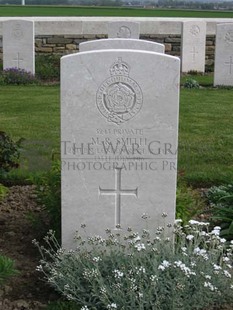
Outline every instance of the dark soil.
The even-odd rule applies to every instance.
[[[4,255],[14,260],[16,269],[19,271],[19,274],[10,279],[4,287],[0,287],[0,310],[35,310],[44,309],[50,300],[56,299],[57,297],[50,287],[46,283],[40,279],[41,275],[35,269],[39,263],[40,257],[37,248],[32,244],[32,240],[40,238],[46,231],[46,227],[40,227],[41,222],[40,219],[43,215],[43,211],[41,207],[37,205],[33,186],[13,186],[5,199],[0,202],[0,255]]]

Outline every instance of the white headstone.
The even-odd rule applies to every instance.
[[[23,69],[34,74],[35,72],[35,64],[34,41],[34,22],[25,20],[11,20],[3,22],[3,69],[12,68],[18,68]]]
[[[145,228],[155,228],[164,224],[162,213],[167,213],[166,222],[173,223],[175,216],[177,147],[180,62],[178,58],[162,54],[144,51],[122,50],[99,50],[61,57],[61,125],[62,189],[62,243],[65,248],[72,248],[74,232],[80,229],[82,223],[87,225],[86,229],[89,235],[97,235],[104,236],[106,229],[117,229],[124,232],[129,226],[138,232]]]
[[[183,22],[182,27],[182,48],[181,55],[182,59],[181,64],[182,68],[182,72],[196,71],[201,72],[205,72],[205,57],[206,35],[206,22],[200,21],[194,20],[196,21],[187,21]]]
[[[216,39],[215,61],[214,72],[214,86],[218,85],[233,86],[233,23],[225,24],[217,24]]]
[[[134,39],[103,39],[99,40],[96,40],[83,42],[79,44],[79,51],[81,52],[94,50],[107,49],[125,49],[142,50],[163,53],[165,52],[165,46],[162,44],[150,41]]]
[[[109,22],[108,25],[108,38],[114,38],[139,39],[140,33],[140,24],[137,22],[124,21],[120,22],[116,21],[117,22]]]

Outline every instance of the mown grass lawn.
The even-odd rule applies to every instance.
[[[16,6],[2,5],[0,8],[0,16],[4,17],[9,16],[75,16],[118,16],[141,17],[187,17],[210,18],[233,18],[233,11],[216,11],[194,10],[167,9],[154,9],[134,8],[112,7],[95,7],[67,6]]]
[[[190,183],[195,186],[207,186],[213,184],[229,182],[233,180],[233,124],[232,120],[233,110],[233,89],[216,89],[208,87],[200,89],[181,89],[180,108],[179,139],[179,173]],[[52,157],[58,158],[60,137],[59,86],[1,86],[0,93],[0,129],[10,134],[14,140],[23,138],[24,140],[22,147],[22,161],[21,170],[15,174],[28,176],[29,172],[33,173],[49,169]]]
[[[24,171],[30,171],[32,172],[45,170],[49,168],[53,154],[59,152],[59,145],[60,129],[59,124],[60,120],[59,103],[59,86],[0,86],[0,129],[8,133],[15,140],[23,139],[22,147],[21,151],[22,155],[21,171],[18,173],[20,174]]]
[[[233,90],[205,88],[196,90],[182,89],[181,93],[180,110],[179,137],[179,170],[189,182],[195,185],[201,185],[215,184],[223,182],[228,182],[233,180],[233,126],[232,118],[233,108]]]

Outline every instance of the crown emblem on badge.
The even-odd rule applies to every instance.
[[[119,57],[117,61],[111,66],[110,70],[110,74],[113,76],[120,75],[121,77],[121,75],[125,76],[129,76],[130,69],[128,64],[124,62],[123,62],[121,57]]]
[[[142,106],[143,100],[142,96],[142,92],[137,82],[129,77],[130,67],[127,63],[123,61],[121,57],[118,57],[117,61],[113,63],[109,70],[111,77],[108,78],[102,83],[97,92],[96,100],[99,111],[108,121],[119,125],[133,118],[140,110]]]

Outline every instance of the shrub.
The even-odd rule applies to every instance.
[[[0,84],[3,85],[21,85],[32,84],[36,83],[36,80],[34,76],[31,72],[27,72],[26,70],[18,68],[10,68],[3,70],[0,76]]]
[[[208,232],[208,223],[202,223],[192,220],[185,228],[181,227],[178,220],[174,227],[174,242],[172,237],[166,237],[164,232],[167,227],[160,227],[151,232],[144,230],[141,235],[128,227],[128,232],[124,234],[107,230],[105,239],[99,236],[94,236],[84,239],[78,232],[75,238],[77,243],[74,250],[67,251],[59,247],[52,231],[45,238],[47,248],[42,247],[34,240],[41,253],[42,258],[37,270],[43,272],[47,281],[68,299],[76,303],[84,309],[95,310],[113,309],[130,310],[135,309],[150,310],[154,309],[165,310],[169,309],[178,310],[202,309],[207,306],[218,305],[233,301],[232,264],[233,241],[228,249],[225,244],[226,240],[219,237],[220,227],[215,227],[213,231]],[[81,227],[86,230],[85,225]]]
[[[193,88],[196,89],[200,87],[198,82],[194,79],[190,78],[186,79],[186,80],[184,84],[184,88],[193,89]]]
[[[77,304],[72,302],[64,301],[55,301],[57,302],[53,302],[49,303],[47,307],[46,306],[46,310],[80,310],[80,308],[77,308]]]
[[[4,200],[4,198],[7,194],[9,191],[6,187],[1,184],[0,185],[0,202],[3,198]]]
[[[0,286],[4,284],[7,280],[10,277],[16,274],[17,274],[17,272],[14,267],[14,262],[10,258],[3,256],[0,255]]]
[[[20,142],[22,141],[14,142],[5,132],[1,131],[0,132],[0,175],[2,175],[14,168],[17,168],[19,165],[19,159],[20,155],[19,150]]]
[[[56,161],[52,163],[52,169],[42,175],[33,177],[32,181],[36,186],[36,193],[38,198],[38,202],[44,206],[49,215],[51,226],[56,232],[57,237],[59,238],[61,230],[61,174],[60,161]]]
[[[59,81],[60,77],[60,57],[56,55],[37,55],[36,58],[36,75],[38,79],[42,80],[51,81],[55,81],[53,80]]]
[[[232,240],[233,238],[233,184],[228,184],[230,185],[223,185],[218,187],[214,186],[209,189],[207,193],[207,197],[209,201],[211,206],[211,210],[213,214],[212,216],[212,220],[216,223],[221,226],[222,230],[221,231],[221,236],[227,239],[228,240]]]

